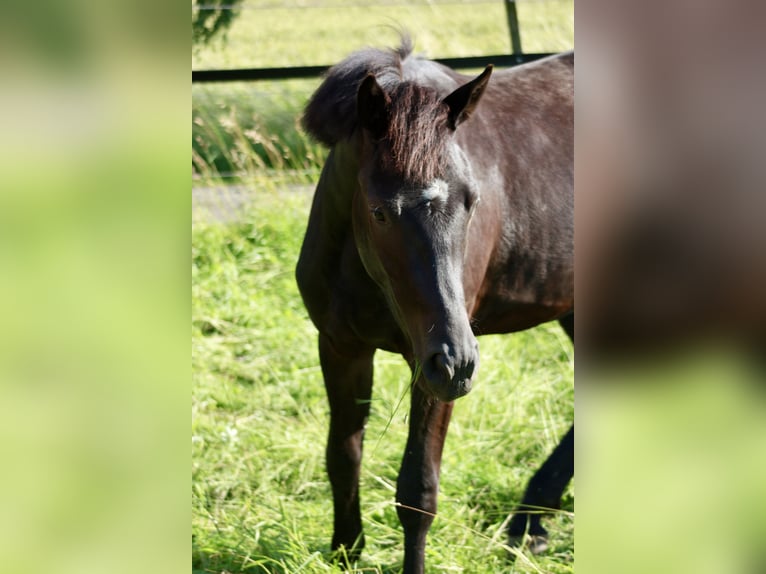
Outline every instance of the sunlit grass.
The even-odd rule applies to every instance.
[[[278,3],[270,3],[271,8],[244,9],[227,36],[194,51],[192,63],[194,69],[252,67],[267,67],[333,64],[362,46],[388,46],[397,44],[400,29],[408,30],[415,41],[416,50],[434,58],[508,53],[512,49],[504,1],[490,1],[443,4],[437,3],[400,3],[386,6],[354,1],[326,2],[307,8],[280,8]],[[574,44],[573,2],[569,0],[521,1],[516,3],[523,51],[528,52],[553,52],[571,49]]]
[[[318,84],[318,80],[292,80],[290,81],[259,83],[240,83],[232,85],[194,85],[192,91],[193,104],[192,119],[192,164],[196,179],[207,181],[219,179],[240,181],[253,176],[283,177],[289,173],[294,181],[315,181],[327,152],[308,137],[299,127],[300,111],[311,93]]]

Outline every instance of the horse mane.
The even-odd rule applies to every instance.
[[[461,76],[449,68],[425,59],[410,58],[413,48],[410,37],[403,33],[399,48],[388,50],[369,48],[355,52],[328,71],[323,81],[306,106],[302,120],[303,128],[320,143],[330,147],[353,134],[357,126],[357,94],[360,83],[368,74],[374,74],[379,86],[390,96],[389,121],[387,132],[380,143],[388,152],[381,155],[384,169],[415,182],[427,182],[434,178],[441,163],[445,139],[442,133],[446,130],[447,108],[442,103],[443,97],[459,85]]]
[[[402,63],[412,52],[413,48],[410,36],[402,34],[400,48],[388,50],[366,48],[353,53],[345,59],[328,70],[322,83],[312,96],[304,111],[302,119],[302,126],[308,133],[321,143],[329,147],[352,134],[356,126],[356,100],[358,88],[362,80],[369,74],[374,74],[380,86],[387,92],[402,80]]]

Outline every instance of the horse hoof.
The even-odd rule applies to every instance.
[[[354,563],[358,562],[361,556],[362,550],[364,546],[364,536],[361,534],[353,544],[333,543],[330,555],[330,562],[348,570],[353,569]]]
[[[528,549],[533,555],[537,555],[545,552],[548,548],[548,540],[546,536],[534,535],[529,537],[527,544]]]
[[[521,548],[525,546],[530,552],[531,554],[536,555],[540,554],[546,551],[549,548],[547,536],[543,535],[530,535],[526,536],[509,536],[509,546],[512,548]]]

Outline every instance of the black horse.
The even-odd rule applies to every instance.
[[[364,545],[358,489],[364,427],[369,413],[375,349],[401,353],[413,370],[409,435],[397,484],[398,513],[405,532],[404,573],[423,572],[426,535],[436,511],[441,455],[454,400],[470,392],[479,357],[476,335],[517,331],[557,319],[573,339],[573,52],[492,74],[491,66],[473,80],[434,62],[411,55],[412,46],[406,37],[398,49],[390,51],[367,49],[353,54],[330,70],[305,109],[304,128],[331,149],[317,187],[297,268],[297,282],[310,316],[319,331],[319,353],[331,414],[326,463],[334,498],[334,550],[342,546],[355,557]],[[536,552],[546,545],[539,510],[556,508],[573,472],[573,427],[531,481],[509,528],[512,540],[529,533]]]

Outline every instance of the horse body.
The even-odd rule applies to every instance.
[[[305,128],[331,149],[317,187],[296,274],[308,313],[319,331],[319,351],[331,412],[326,464],[333,489],[335,519],[333,546],[359,551],[364,543],[359,512],[358,481],[363,436],[372,388],[372,359],[376,348],[402,354],[418,376],[412,388],[409,438],[397,487],[398,512],[405,531],[405,572],[422,572],[426,534],[435,512],[441,454],[454,399],[469,392],[478,362],[476,335],[517,331],[563,316],[568,323],[573,307],[573,54],[566,54],[495,74],[489,83],[491,68],[474,80],[435,63],[410,56],[411,48],[406,40],[398,51],[362,50],[332,69],[307,106]],[[530,485],[525,505],[555,505],[571,475],[569,447],[559,447],[551,458],[548,471]],[[512,527],[544,535],[538,519],[521,513]]]
[[[480,105],[463,132],[457,130],[458,141],[469,156],[482,192],[466,256],[466,262],[481,261],[489,242],[495,247],[484,269],[477,265],[470,265],[464,281],[468,290],[476,296],[468,301],[476,331],[483,334],[519,331],[556,318],[573,309],[573,122],[573,89],[569,54],[552,59],[494,74]],[[475,144],[477,138],[495,138],[490,154],[486,147]],[[475,289],[476,278],[480,278],[480,283]]]

